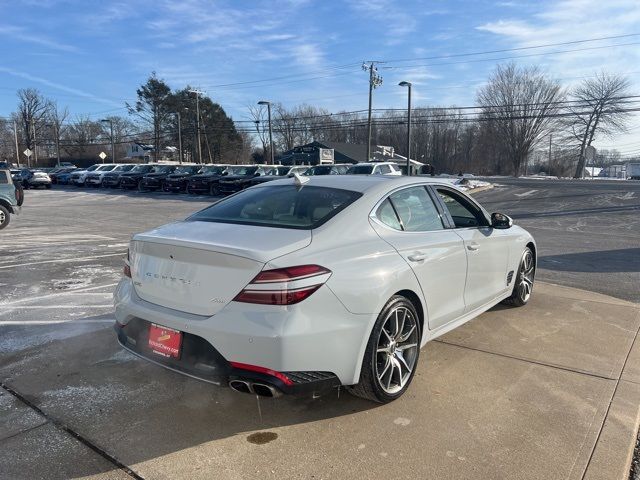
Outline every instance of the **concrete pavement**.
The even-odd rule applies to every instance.
[[[626,479],[638,425],[640,398],[640,343],[636,341],[640,320],[639,305],[571,288],[539,283],[529,306],[518,309],[500,306],[425,347],[413,385],[403,398],[387,406],[374,405],[341,392],[316,398],[259,399],[205,384],[156,367],[119,350],[110,328],[98,328],[0,356],[0,381],[39,411],[28,407],[4,389],[0,402],[0,437],[0,478],[65,478],[76,476],[95,478],[222,478],[362,478],[515,479]]]

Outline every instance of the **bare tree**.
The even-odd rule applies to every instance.
[[[65,132],[66,127],[65,123],[69,116],[69,112],[67,107],[59,109],[56,102],[51,102],[51,107],[48,113],[47,121],[48,125],[51,129],[51,133],[56,147],[56,153],[57,165],[60,166],[60,141]]]
[[[585,152],[597,135],[609,136],[626,131],[626,124],[631,115],[627,109],[630,83],[628,79],[619,75],[613,75],[603,72],[590,79],[586,79],[570,92],[570,98],[575,101],[569,109],[570,114],[566,119],[565,124],[572,140],[576,143],[579,151],[577,164],[574,178],[581,178],[585,165]]]
[[[254,123],[257,136],[262,145],[263,153],[266,159],[267,154],[267,150],[269,142],[268,125],[267,113],[265,109],[257,105],[249,105],[248,107],[249,113]]]
[[[482,109],[484,120],[492,122],[497,133],[512,162],[514,175],[518,177],[521,168],[534,145],[544,136],[546,136],[550,128],[555,122],[554,117],[560,108],[559,104],[564,95],[558,82],[549,79],[536,67],[519,67],[512,63],[498,67],[491,76],[487,85],[481,88],[477,95],[477,100]]]
[[[79,116],[65,129],[64,148],[68,154],[77,158],[85,158],[97,156],[100,150],[101,140],[104,131],[101,122],[93,121],[87,116]]]
[[[35,161],[37,162],[37,151],[36,140],[44,127],[46,118],[51,109],[51,102],[43,96],[35,89],[30,88],[28,89],[21,89],[16,92],[19,100],[17,111],[20,122],[22,142],[25,146],[34,152]]]

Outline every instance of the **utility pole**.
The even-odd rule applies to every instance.
[[[267,105],[268,113],[269,140],[270,142],[270,164],[273,165],[275,164],[274,159],[274,148],[272,134],[271,110],[271,101],[259,101],[257,105]]]
[[[197,135],[197,141],[198,159],[200,164],[202,164],[202,151],[201,147],[200,126],[200,122],[199,101],[199,97],[202,92],[198,90],[189,90],[190,93],[196,93],[196,113]]]
[[[549,170],[548,174],[552,173],[551,172],[552,166],[552,135],[550,132],[549,138],[549,142],[548,161],[548,170]]]
[[[33,135],[33,142],[34,162],[34,166],[37,167],[38,165],[37,143],[36,138],[36,133],[35,122],[32,116],[32,121],[31,123]]]
[[[178,138],[179,148],[179,164],[182,164],[183,160],[183,151],[182,142],[181,121],[181,117],[180,112],[176,112],[178,127]]]
[[[411,166],[410,162],[411,150],[411,96],[412,86],[411,82],[403,81],[399,83],[399,86],[408,87],[408,96],[407,119],[407,154],[406,167],[407,171],[406,175],[411,177]]]
[[[369,62],[363,62],[362,69],[369,72],[369,89],[368,112],[368,127],[366,157],[367,161],[371,161],[371,147],[372,125],[372,97],[374,89],[382,85],[383,80],[377,73],[377,69],[375,65],[380,62],[371,61]]]
[[[55,123],[54,124],[54,128],[56,139],[55,137],[56,143],[56,149],[57,163],[57,167],[60,167],[60,140],[59,127],[57,122]]]
[[[17,124],[15,120],[13,121],[14,130],[15,148],[17,164],[18,168],[20,168],[20,158],[18,142],[17,128]]]
[[[111,119],[102,119],[101,122],[108,123],[110,124],[110,133],[111,147],[112,159],[112,163],[116,163],[115,150],[115,146],[113,130],[113,120]],[[104,164],[104,159],[103,162]]]

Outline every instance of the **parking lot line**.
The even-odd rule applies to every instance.
[[[17,304],[27,302],[35,302],[65,295],[74,294],[107,294],[111,296],[112,292],[91,292],[92,290],[96,290],[102,288],[109,288],[113,287],[117,285],[117,283],[109,283],[111,284],[99,285],[91,287],[62,291],[37,297],[29,297],[16,300],[9,302],[0,302],[0,306],[3,307],[11,306]]]

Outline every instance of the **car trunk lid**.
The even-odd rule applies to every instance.
[[[134,237],[131,254],[132,274],[135,290],[143,300],[169,308],[198,315],[212,316],[223,308],[260,272],[267,261],[307,246],[311,243],[311,231],[196,221],[188,221],[170,224]]]

